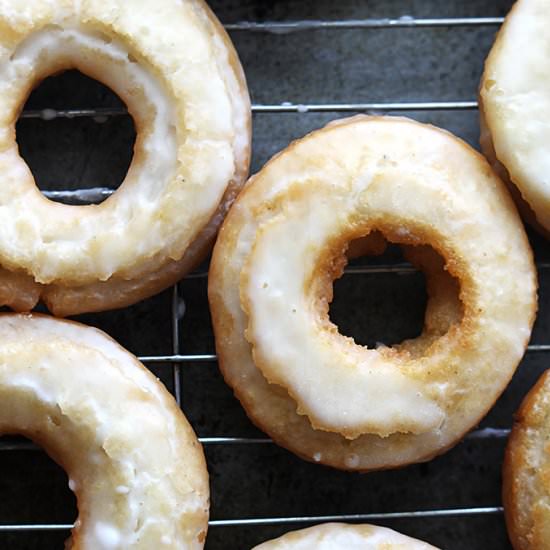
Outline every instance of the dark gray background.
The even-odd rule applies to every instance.
[[[497,26],[403,29],[321,30],[281,34],[236,31],[231,33],[246,72],[254,104],[323,103],[474,100],[482,66]],[[205,446],[212,486],[212,519],[375,513],[495,506],[500,504],[500,471],[505,439],[469,439],[433,462],[393,471],[363,475],[339,472],[303,461],[270,444]],[[130,160],[133,129],[130,117],[121,116],[100,123],[91,118],[45,120],[21,119],[17,126],[20,149],[34,171],[41,189],[56,189],[119,185]],[[375,275],[347,275],[337,282],[331,313],[343,332],[363,343],[397,342],[421,331],[425,294],[422,275]],[[274,2],[217,0],[210,3],[222,22],[395,17],[456,17],[504,15],[512,3],[508,0],[432,1],[291,0]],[[41,451],[1,449],[0,454],[0,523],[67,523],[73,521],[77,512],[63,472]],[[183,409],[200,436],[260,437],[219,375],[215,363],[195,363],[182,366]],[[137,355],[172,354],[171,290],[126,310],[81,316],[81,321],[101,327]],[[377,521],[447,549],[462,550],[509,549],[501,513],[448,517],[430,517]],[[254,117],[254,171],[291,140],[341,115],[336,113],[258,114]],[[27,109],[107,107],[121,105],[111,92],[74,72],[46,81],[29,99]],[[188,277],[179,286],[179,294],[186,304],[186,312],[180,323],[182,353],[214,353],[214,346],[206,299],[206,279]],[[512,382],[482,426],[508,428],[520,400],[546,366],[545,353],[528,352]],[[280,525],[248,527],[212,527],[207,540],[208,549],[248,549],[254,544],[299,526]],[[409,116],[447,128],[476,146],[479,132],[477,111],[408,112]],[[0,549],[60,548],[68,532],[38,533],[0,533]],[[540,310],[532,342],[549,343],[548,270],[540,267]],[[549,245],[530,233],[538,263],[548,261]],[[158,364],[154,369],[172,390],[171,366]],[[397,261],[392,252],[385,261]]]

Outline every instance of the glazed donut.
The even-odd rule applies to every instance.
[[[515,550],[550,550],[550,511],[548,504],[550,489],[548,482],[550,478],[550,459],[548,451],[550,447],[550,371],[546,371],[527,395],[515,416],[515,422],[507,445],[503,470],[503,502],[508,532]]]
[[[550,42],[547,30],[550,23],[550,13],[546,0],[518,0],[507,17],[486,60],[484,73],[480,84],[481,144],[483,152],[510,187],[520,210],[526,219],[546,237],[550,237],[550,187],[546,175],[550,168],[547,152],[547,144],[550,139],[550,128],[546,122],[550,117],[550,93],[547,88],[550,77],[550,64],[547,54]]]
[[[126,306],[162,290],[198,264],[207,254],[226,211],[247,176],[250,151],[250,104],[242,69],[227,35],[202,0],[62,0],[29,0],[0,3],[0,303],[21,311],[30,310],[41,298],[57,316]],[[74,206],[51,202],[41,194],[27,165],[19,155],[15,137],[15,123],[29,91],[45,77],[73,67],[111,87],[125,101],[135,121],[137,134],[133,161],[120,188],[100,205]]]
[[[0,318],[0,434],[22,434],[39,444],[68,472],[70,488],[76,493],[79,513],[72,535],[72,548],[101,550],[152,549],[202,549],[207,528],[209,498],[208,475],[202,450],[193,431],[174,400],[161,383],[130,354],[99,330],[74,323],[36,315],[2,314]]]
[[[388,528],[366,524],[362,525],[351,525],[339,523],[327,523],[296,531],[290,532],[276,539],[258,545],[252,550],[437,550],[434,546],[401,534]]]
[[[446,132],[405,119],[361,116],[336,122],[297,141],[275,157],[248,183],[224,222],[214,250],[209,276],[209,296],[220,368],[252,420],[280,444],[306,459],[345,469],[366,470],[393,467],[431,458],[449,448],[485,414],[509,381],[527,346],[536,309],[536,275],[530,248],[514,206],[504,186],[479,154]],[[333,279],[341,275],[348,243],[377,230],[391,242],[407,246],[410,259],[427,269],[430,298],[423,335],[396,346],[368,349],[341,335],[328,318]]]

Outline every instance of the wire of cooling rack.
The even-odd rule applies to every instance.
[[[178,286],[174,285],[172,292],[171,309],[172,346],[173,355],[170,364],[172,365],[173,373],[174,396],[178,405],[181,409],[181,362],[182,364],[180,353],[180,336],[179,321],[183,315],[184,311],[181,310],[182,304],[184,307],[184,302],[179,297]]]
[[[338,20],[306,20],[282,22],[275,21],[259,22],[252,22],[246,21],[224,25],[228,31],[243,31],[270,32],[276,34],[282,34],[310,30],[336,30],[359,29],[403,28],[448,27],[464,26],[469,27],[493,25],[500,25],[503,21],[503,17],[475,17],[453,18],[416,18],[409,15],[404,15],[398,18],[373,18]]]
[[[339,112],[408,111],[436,111],[459,110],[474,110],[478,108],[477,101],[442,101],[420,102],[374,102],[309,104],[286,102],[278,104],[253,104],[251,108],[254,114],[271,113],[316,113]],[[53,120],[57,118],[91,118],[103,120],[104,118],[129,115],[127,109],[122,107],[115,108],[83,109],[74,109],[56,110],[52,109],[32,110],[26,110],[21,113],[21,119],[32,119]],[[113,191],[102,187],[104,193],[109,194]]]
[[[265,32],[278,34],[322,30],[403,28],[499,26],[504,19],[500,17],[453,18],[416,18],[405,16],[392,19],[309,20],[284,22],[257,22],[245,21],[226,25],[227,30],[235,32]],[[449,518],[460,516],[500,514],[503,509],[499,506],[491,506],[380,513],[346,515],[246,518],[213,520],[209,522],[211,527],[314,523],[328,521],[365,521],[410,518],[428,518],[432,517]],[[320,113],[408,111],[452,111],[477,109],[477,102],[473,100],[463,101],[384,102],[301,104],[286,102],[278,104],[256,104],[252,106],[253,113],[260,115],[264,113]],[[173,393],[177,402],[181,406],[182,395],[181,378],[182,368],[189,363],[214,365],[218,359],[215,354],[185,354],[181,344],[180,323],[185,311],[185,304],[175,284],[172,291],[171,315],[172,355],[140,356],[141,362],[172,368],[173,384]],[[123,108],[58,109],[25,110],[20,117],[44,119],[91,117],[101,122],[112,116],[125,116],[129,113]],[[109,196],[114,190],[99,187],[94,189],[47,191],[43,193],[50,198],[81,202],[99,202]],[[407,274],[417,271],[411,266],[403,264],[391,265],[353,267],[346,269],[345,275],[386,274],[390,273]],[[267,438],[235,437],[199,437],[202,445],[233,445],[272,444],[271,440]],[[21,532],[70,530],[72,524],[0,524],[0,532]],[[466,437],[472,441],[507,437],[509,429],[485,428],[473,431]],[[0,441],[0,451],[34,450],[39,448],[30,442],[12,442]],[[530,344],[527,349],[528,353],[550,352],[550,344]],[[190,273],[189,278],[206,277],[206,272]],[[538,270],[550,269],[550,263],[538,263]]]
[[[224,520],[209,520],[209,527],[230,527],[311,523],[320,523],[336,521],[363,522],[381,520],[418,518],[448,518],[462,516],[502,514],[502,507],[479,507],[477,508],[460,508],[441,510],[422,510],[418,511],[360,514],[351,514],[308,516],[272,517],[260,518],[244,518]],[[0,525],[0,532],[4,531],[60,531],[72,529],[73,524],[20,524],[18,525]]]

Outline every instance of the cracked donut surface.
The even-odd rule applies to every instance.
[[[0,434],[22,434],[41,445],[68,473],[70,487],[76,494],[79,513],[72,535],[72,548],[85,550],[162,549],[198,550],[203,547],[207,528],[209,500],[208,475],[202,449],[192,429],[172,397],[160,382],[134,357],[101,331],[75,323],[38,315],[2,314],[0,318]]]
[[[482,134],[481,143],[483,151],[496,169],[510,185],[519,207],[525,218],[546,237],[550,237],[550,182],[548,175],[550,168],[550,159],[547,153],[547,145],[550,140],[550,92],[547,87],[550,76],[550,63],[547,56],[550,46],[550,36],[547,30],[550,23],[550,13],[547,0],[519,0],[514,5],[501,28],[487,59],[479,90]]]
[[[252,178],[230,212],[216,244],[209,279],[209,295],[221,370],[248,413],[275,441],[307,459],[342,468],[362,470],[390,467],[430,458],[450,447],[486,413],[508,382],[524,352],[530,333],[536,308],[536,277],[531,253],[521,222],[504,186],[480,155],[446,132],[408,120],[379,117],[355,117],[332,124],[293,143]],[[348,243],[377,231],[389,241],[405,246],[412,262],[426,270],[429,299],[422,336],[391,347],[367,348],[340,334],[328,318],[333,279],[341,275]],[[436,258],[442,258],[438,276]]]
[[[339,523],[328,523],[290,532],[276,539],[265,542],[253,548],[253,550],[437,550],[437,548],[426,543],[399,533],[393,530],[383,527],[365,524],[361,525],[354,525]]]
[[[62,315],[126,306],[169,286],[204,258],[228,207],[247,176],[250,150],[250,105],[245,81],[237,56],[223,28],[201,0],[151,0],[142,2],[113,0],[31,0],[0,4],[0,302],[19,310],[29,310],[41,298],[55,314]],[[25,162],[20,158],[15,138],[15,122],[31,88],[48,76],[73,67],[111,87],[126,103],[136,125],[137,134],[133,161],[120,188],[100,205],[74,206],[51,202],[40,193]]]

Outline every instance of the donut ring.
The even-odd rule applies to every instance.
[[[514,5],[499,32],[485,64],[485,70],[480,84],[481,144],[483,152],[510,187],[522,215],[542,234],[550,239],[550,186],[546,175],[550,169],[546,145],[550,139],[550,130],[545,120],[550,118],[550,94],[547,89],[550,76],[550,64],[547,58],[547,53],[550,46],[547,30],[550,19],[547,2],[543,0],[519,0]]]
[[[202,0],[149,0],[140,2],[124,0],[32,0],[0,4],[0,194],[0,303],[21,311],[30,310],[41,298],[57,316],[126,306],[151,295],[174,283],[204,258],[229,205],[247,176],[250,152],[250,104],[243,72],[227,34]],[[137,135],[133,161],[120,188],[101,205],[71,206],[50,201],[41,194],[27,166],[19,155],[15,137],[15,123],[29,91],[43,78],[73,67],[111,87],[126,102],[136,124]]]
[[[208,475],[201,447],[181,411],[163,385],[129,353],[101,331],[75,323],[37,315],[2,314],[0,318],[0,434],[23,434],[42,446],[68,473],[70,487],[76,494],[80,514],[72,532],[72,549],[202,549],[206,535],[209,503]]]
[[[515,422],[507,445],[503,469],[503,502],[508,533],[515,550],[546,550],[550,548],[550,511],[548,507],[550,470],[550,460],[548,456],[550,441],[550,371],[546,370],[525,398],[515,416]]]
[[[352,525],[340,523],[329,523],[290,532],[276,539],[255,546],[252,550],[384,550],[437,550],[437,548],[426,543],[401,534],[393,530],[383,527],[365,524],[361,525]]]
[[[536,308],[536,277],[532,256],[522,225],[507,191],[480,155],[446,132],[405,119],[360,116],[334,123],[301,139],[271,160],[247,185],[225,220],[214,250],[209,277],[209,296],[220,368],[252,420],[280,444],[306,459],[345,469],[364,470],[393,467],[430,458],[449,448],[485,414],[511,378],[528,342]],[[412,246],[429,244],[443,259],[451,280],[428,277],[428,290],[432,295],[423,336],[391,348],[367,349],[340,334],[327,317],[334,277],[341,275],[347,243],[376,230],[381,231],[390,242]],[[460,305],[451,293],[453,276],[460,282]],[[428,269],[434,259],[424,258]]]

